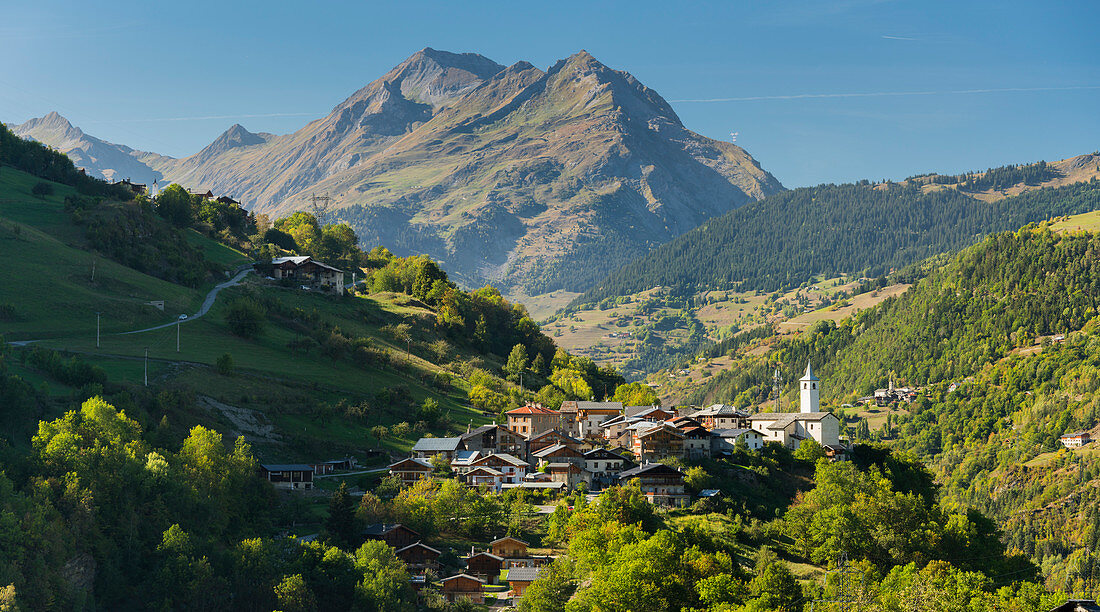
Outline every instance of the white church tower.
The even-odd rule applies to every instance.
[[[820,411],[819,396],[819,388],[820,380],[813,374],[810,363],[808,362],[805,374],[800,380],[800,389],[801,413],[816,413]]]

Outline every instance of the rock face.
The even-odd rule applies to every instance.
[[[288,135],[253,134],[236,125],[196,155],[180,160],[135,151],[132,157],[170,180],[231,195],[257,211],[280,215],[305,207],[311,193],[328,193],[339,208],[335,216],[353,225],[365,246],[383,244],[398,254],[427,253],[443,261],[452,274],[469,285],[492,282],[514,291],[582,290],[612,268],[728,210],[782,189],[781,185],[740,147],[700,136],[685,128],[668,103],[629,74],[608,68],[583,50],[543,71],[523,61],[507,68],[479,55],[447,53],[426,48],[337,105],[330,114]]]

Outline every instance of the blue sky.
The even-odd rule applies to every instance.
[[[351,93],[423,47],[478,52],[506,65],[524,59],[544,68],[582,48],[610,67],[628,71],[669,100],[688,128],[717,139],[738,131],[738,141],[787,187],[861,179],[899,178],[928,171],[950,172],[1074,155],[1100,149],[1100,3],[1092,1],[964,2],[866,0],[741,2],[391,2],[205,2],[61,2],[38,0],[0,9],[0,120],[17,123],[56,109],[93,136],[178,157],[196,152],[236,121],[253,131],[289,132],[322,115]]]

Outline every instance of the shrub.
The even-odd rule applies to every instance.
[[[266,309],[257,301],[248,297],[242,297],[235,300],[229,305],[225,316],[227,324],[233,334],[243,338],[252,338],[262,333],[264,321],[266,316]]]
[[[54,190],[52,185],[43,181],[39,181],[32,187],[31,192],[33,196],[43,199],[47,196],[53,195]]]

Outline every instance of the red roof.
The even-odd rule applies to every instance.
[[[539,415],[554,415],[559,414],[557,411],[549,409],[539,405],[533,405],[529,404],[522,407],[506,412],[506,414],[513,415],[522,415],[526,414]]]

